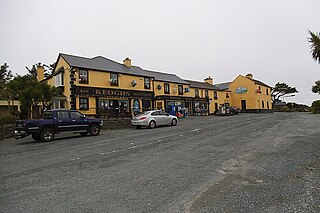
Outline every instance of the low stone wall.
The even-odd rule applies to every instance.
[[[4,125],[0,125],[0,140],[5,139],[3,138],[8,138],[14,136],[14,131],[15,125],[13,124],[2,124]]]
[[[129,118],[117,118],[119,119],[114,118],[110,119],[103,119],[104,124],[103,125],[102,129],[119,129],[132,128],[131,123],[131,119]]]

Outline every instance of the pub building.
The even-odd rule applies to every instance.
[[[84,114],[88,116],[112,118],[113,117],[131,117],[137,113],[153,109],[161,109],[171,114],[176,115],[180,113],[191,115],[207,115],[212,114],[217,110],[218,106],[228,103],[236,106],[244,103],[243,98],[247,99],[246,110],[250,111],[249,107],[258,107],[250,102],[252,95],[256,95],[259,102],[271,107],[268,103],[270,97],[271,103],[271,94],[263,95],[252,93],[250,85],[255,88],[257,81],[263,90],[266,85],[251,78],[246,81],[239,77],[229,84],[228,87],[221,89],[220,85],[213,85],[213,79],[209,77],[203,82],[184,80],[174,74],[147,70],[131,65],[131,60],[127,57],[122,64],[101,56],[89,58],[60,53],[55,64],[54,73],[50,76],[44,79],[44,68],[39,65],[37,77],[39,81],[44,81],[58,89],[59,93],[53,101],[53,108],[62,108],[79,110]],[[239,86],[248,88],[248,94],[233,95]],[[242,85],[243,82],[247,84]]]

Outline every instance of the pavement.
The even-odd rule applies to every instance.
[[[58,135],[55,141],[46,143],[34,142],[31,137],[18,140],[11,138],[0,141],[0,212],[320,212],[320,116],[308,113],[270,113],[266,114],[243,114],[223,117],[209,116],[180,119],[178,125],[173,127],[161,127],[153,129],[141,129],[103,130],[98,137],[81,137],[68,132]]]

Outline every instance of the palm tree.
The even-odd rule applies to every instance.
[[[308,40],[311,44],[310,43],[311,52],[313,59],[320,64],[320,33],[314,33],[309,30],[310,38],[309,36]]]

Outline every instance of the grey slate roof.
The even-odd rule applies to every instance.
[[[136,66],[128,67],[124,65],[106,58],[99,56],[92,58],[88,58],[76,56],[65,54],[60,53],[60,56],[64,58],[68,64],[72,67],[91,69],[96,70],[105,71],[109,71],[117,73],[128,74],[143,76],[150,77],[154,77],[148,72],[147,72],[139,67]]]
[[[223,91],[228,90],[229,86],[232,82],[224,82],[226,83],[215,84],[214,86],[218,87],[217,88],[217,90]]]
[[[144,71],[149,72],[149,74],[153,76],[155,80],[167,82],[171,82],[181,84],[190,84],[176,75],[174,74],[172,74],[159,72],[146,70]]]
[[[217,87],[208,83],[204,82],[201,82],[189,80],[184,80],[186,81],[191,85],[189,86],[195,88],[210,89],[217,90]]]
[[[154,78],[156,80],[160,81],[177,83],[182,84],[189,84],[174,74],[163,73],[154,71],[145,70],[137,66],[128,67],[124,65],[106,58],[99,56],[92,58],[88,58],[76,56],[65,54],[60,53],[60,56],[64,58],[68,64],[72,67],[82,68],[95,70],[116,72],[114,73],[128,74],[142,76]]]

